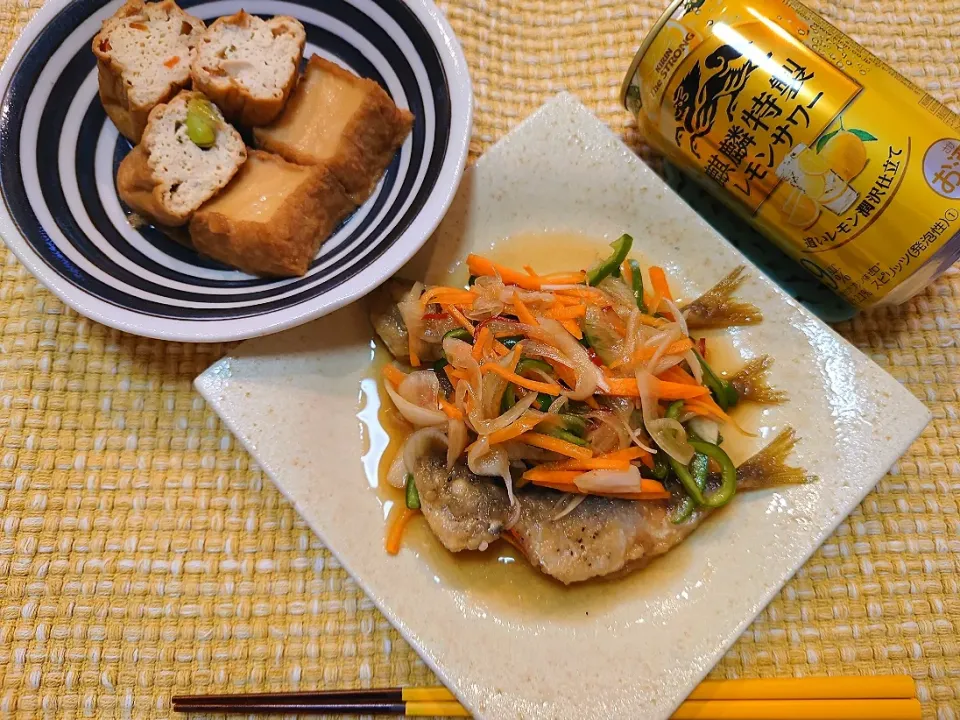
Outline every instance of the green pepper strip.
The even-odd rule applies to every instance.
[[[694,439],[691,444],[697,452],[701,453],[714,460],[721,466],[721,486],[705,498],[703,504],[708,507],[717,508],[727,504],[733,497],[736,491],[737,479],[737,469],[725,451],[716,445]]]
[[[516,344],[524,339],[524,336],[511,336],[503,338],[499,340],[507,349],[513,349]]]
[[[655,454],[654,459],[654,467],[651,472],[655,479],[662,481],[666,480],[669,474],[670,469],[666,457],[666,453],[660,451]]]
[[[469,331],[463,328],[456,328],[446,332],[443,336],[443,340],[450,338],[457,339],[472,344],[473,338]]]
[[[705,487],[708,476],[709,460],[707,456],[699,452],[694,454],[689,466],[693,478],[697,486],[702,492]],[[675,510],[671,516],[671,522],[675,524],[679,524],[687,520],[692,514],[696,506],[694,499],[688,495]]]
[[[588,446],[588,442],[584,439],[568,431],[558,427],[543,428],[543,433],[573,444],[583,447]]]
[[[626,258],[632,246],[633,239],[629,234],[624,234],[610,245],[614,251],[612,255],[595,268],[591,270],[587,274],[587,285],[596,286],[604,279],[612,274],[619,274],[619,268]]]
[[[548,363],[537,359],[524,357],[519,360],[515,371],[517,375],[521,375],[525,372],[533,369],[538,369],[548,373],[554,370]],[[501,399],[501,405],[500,409],[501,413],[505,412],[514,406],[516,402],[515,386],[509,382]],[[551,396],[541,393],[535,402],[541,410],[546,410],[553,401]],[[506,341],[511,338],[505,338]]]
[[[421,505],[418,491],[415,484],[413,475],[408,473],[406,477],[405,494],[406,507],[409,509],[416,510],[420,509]]]
[[[705,484],[705,477],[702,485],[691,473],[689,468],[672,457],[667,456],[668,461],[675,474],[688,494],[687,500],[692,502],[694,506],[704,504],[703,488]],[[665,417],[671,419],[677,419],[684,403],[681,399],[672,403],[668,408]],[[679,512],[684,511],[686,504],[686,500]],[[694,460],[691,459],[691,466]]]
[[[632,290],[637,307],[641,312],[646,313],[647,309],[644,298],[643,278],[639,263],[635,260],[631,259],[628,264],[630,268],[632,276]]]
[[[739,394],[735,388],[727,381],[723,379],[712,369],[699,352],[695,348],[693,351],[696,355],[703,371],[704,384],[708,387],[721,409],[725,411],[730,407],[737,404],[739,398]]]

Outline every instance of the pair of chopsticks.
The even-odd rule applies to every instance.
[[[784,678],[711,681],[702,682],[672,716],[670,720],[921,720],[921,708],[913,679],[908,676],[868,676],[858,677]],[[172,698],[175,712],[294,714],[300,713],[400,715],[410,717],[438,716],[443,717],[470,717],[470,713],[458,703],[454,695],[443,687],[395,688],[372,690],[182,696]]]

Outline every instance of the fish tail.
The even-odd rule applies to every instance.
[[[765,355],[751,360],[731,378],[730,382],[737,391],[741,399],[762,404],[779,404],[785,402],[788,398],[787,392],[771,388],[768,379],[768,372],[773,363],[772,357]]]
[[[745,491],[792,485],[805,484],[818,479],[802,469],[787,464],[787,459],[798,441],[795,431],[789,426],[784,429],[765,447],[743,463],[738,469],[738,490]]]
[[[685,318],[690,329],[719,329],[737,326],[760,324],[763,318],[760,309],[751,303],[737,300],[733,296],[749,276],[745,267],[740,265],[714,286],[684,308]]]

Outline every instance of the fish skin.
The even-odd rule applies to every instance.
[[[688,536],[707,513],[695,513],[683,524],[672,524],[669,518],[669,502],[640,502],[588,496],[568,515],[555,520],[563,493],[528,485],[517,492],[519,519],[509,531],[529,561],[543,572],[566,584],[619,573],[637,568],[669,550]],[[448,471],[443,457],[429,454],[421,459],[414,475],[422,510],[432,531],[447,549],[454,552],[483,549],[505,532],[512,514],[508,497],[501,479],[475,476],[461,462]]]
[[[414,473],[414,480],[420,499],[421,509],[432,531],[446,548],[452,552],[483,549],[500,537],[512,513],[508,496],[502,481],[473,474],[460,462],[448,471],[445,458],[435,454],[429,454],[420,459]]]
[[[697,511],[684,523],[674,524],[670,521],[671,501],[634,501],[588,496],[570,513],[556,520],[561,493],[540,488],[530,488],[517,496],[521,504],[520,519],[511,531],[528,560],[546,574],[565,584],[580,582],[598,577],[613,576],[637,569],[679,544],[700,524],[706,513]]]
[[[370,294],[369,307],[369,314],[371,323],[375,331],[392,355],[400,360],[409,358],[408,335],[397,304],[411,288],[414,283],[396,279],[390,279]]]

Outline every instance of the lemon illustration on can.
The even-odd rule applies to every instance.
[[[876,137],[863,130],[857,129],[844,129],[841,124],[840,129],[826,135],[817,143],[817,149],[820,159],[841,178],[846,181],[850,181],[863,171],[867,163],[867,153],[865,142],[877,141]]]
[[[802,190],[794,188],[784,201],[781,211],[789,224],[804,229],[809,228],[819,219],[822,207]]]

